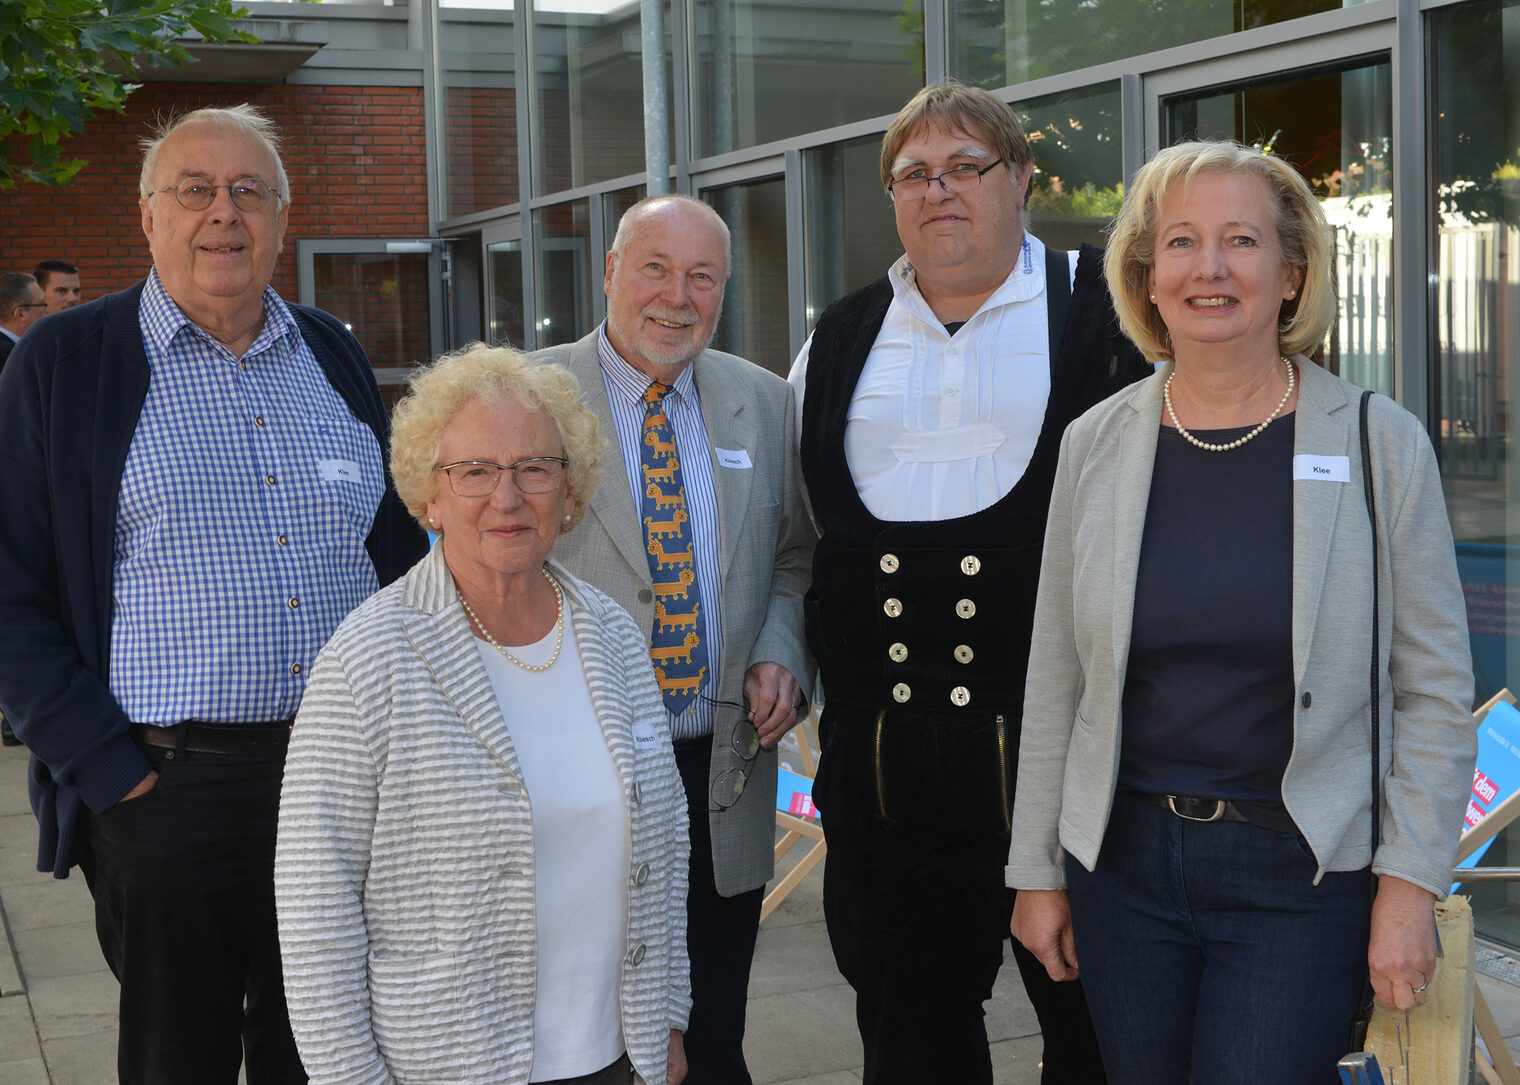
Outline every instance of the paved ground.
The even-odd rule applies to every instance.
[[[109,1085],[114,1082],[117,986],[101,959],[94,935],[91,902],[81,875],[62,881],[34,872],[35,828],[26,800],[24,749],[0,749],[0,1001],[0,1081],[7,1085]],[[756,1085],[849,1085],[860,1080],[861,1051],[853,1023],[853,997],[834,967],[821,919],[821,868],[813,872],[762,928],[751,982],[747,1052]],[[987,1010],[997,1085],[1037,1085],[1040,1043],[1034,1016],[1023,994],[1014,966],[1008,961]],[[1481,981],[1513,1049],[1520,1038],[1520,988],[1484,977]]]

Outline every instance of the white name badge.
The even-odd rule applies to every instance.
[[[720,466],[732,469],[749,469],[753,466],[746,450],[741,449],[737,450],[714,449]]]
[[[1293,477],[1295,481],[1304,480],[1346,483],[1350,481],[1349,456],[1325,456],[1301,454],[1293,457]]]
[[[652,748],[658,743],[658,735],[654,725],[646,721],[634,723],[632,730],[633,739],[637,748]]]
[[[320,461],[319,468],[322,478],[327,481],[337,481],[357,484],[363,482],[362,469],[357,462],[345,459],[332,459]]]

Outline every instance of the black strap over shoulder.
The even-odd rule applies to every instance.
[[[1060,348],[1071,296],[1071,272],[1069,255],[1067,251],[1046,247],[1046,289],[1049,336],[1049,356],[1051,372],[1055,372],[1059,357]]]
[[[1369,405],[1372,394],[1371,390],[1362,392],[1359,411],[1361,453],[1366,506],[1372,531],[1372,569],[1373,583],[1370,694],[1371,796],[1371,848],[1374,855],[1380,843],[1381,813],[1380,689],[1379,660],[1378,543],[1368,421]]]

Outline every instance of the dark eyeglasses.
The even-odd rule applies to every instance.
[[[711,809],[722,811],[733,807],[742,795],[761,748],[758,730],[749,716],[749,705],[713,699],[703,695],[700,700],[720,710],[715,715],[713,732],[715,741],[726,741],[743,763],[742,767],[727,769],[715,778],[710,789]],[[727,740],[719,738],[727,731]]]
[[[214,203],[217,191],[224,188],[228,189],[232,202],[239,210],[254,211],[263,208],[272,197],[284,195],[258,178],[248,177],[229,184],[215,184],[205,177],[188,177],[176,183],[154,191],[150,195],[173,192],[177,201],[188,210],[198,211],[207,209]]]
[[[984,175],[1002,163],[1004,159],[998,158],[985,167],[979,168],[971,163],[962,163],[933,176],[921,169],[916,169],[901,178],[894,178],[887,185],[887,189],[897,202],[911,202],[926,198],[931,182],[938,182],[947,194],[958,194],[979,187]]]

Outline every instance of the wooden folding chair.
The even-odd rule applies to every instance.
[[[816,817],[801,817],[779,809],[776,814],[776,825],[785,832],[775,846],[774,858],[777,863],[803,838],[813,841],[812,845],[796,864],[763,898],[760,919],[762,923],[807,876],[826,855],[826,843],[821,825]],[[817,714],[813,710],[805,720],[799,722],[791,733],[796,736],[802,765],[798,773],[810,779],[816,774]]]
[[[1482,1037],[1482,1046],[1475,1044],[1473,1064],[1487,1085],[1520,1085],[1520,1070],[1510,1052],[1480,986],[1474,985],[1474,1022],[1476,1037]],[[1502,802],[1477,824],[1462,834],[1457,859],[1459,863],[1498,834],[1520,815],[1520,792],[1516,792]],[[1503,700],[1515,705],[1516,699],[1506,687],[1473,713],[1479,723],[1497,703]],[[1454,874],[1455,880],[1471,874],[1471,870],[1459,869]]]

